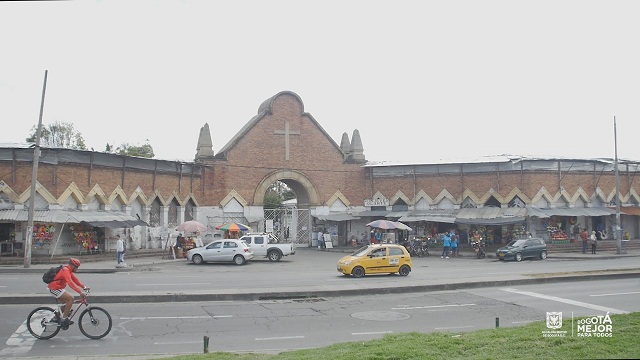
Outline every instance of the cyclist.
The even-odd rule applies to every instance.
[[[75,298],[69,292],[65,291],[67,285],[77,292],[83,298],[87,297],[83,290],[89,290],[74,274],[80,266],[80,261],[75,258],[70,258],[68,265],[63,266],[61,270],[56,275],[51,283],[49,283],[48,288],[50,292],[57,300],[59,302],[64,304],[62,308],[62,319],[60,319],[60,315],[56,311],[56,316],[52,322],[58,322],[63,329],[74,323],[68,318]]]

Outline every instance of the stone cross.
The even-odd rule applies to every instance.
[[[285,137],[285,159],[287,162],[290,158],[289,152],[290,146],[290,140],[289,136],[292,135],[300,135],[300,131],[291,131],[290,129],[290,125],[288,121],[285,121],[285,130],[276,130],[275,129],[274,134],[279,135],[284,135]]]

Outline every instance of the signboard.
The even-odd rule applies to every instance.
[[[272,219],[269,219],[265,220],[265,232],[269,233],[273,233],[274,231],[273,221]]]
[[[364,206],[388,206],[389,204],[389,200],[384,198],[378,198],[374,199],[365,199],[364,202]]]

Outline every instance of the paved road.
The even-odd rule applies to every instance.
[[[352,249],[335,249],[323,252],[312,248],[299,248],[296,255],[290,256],[277,263],[259,260],[241,266],[222,264],[207,264],[198,266],[187,263],[184,259],[168,260],[160,257],[128,259],[128,269],[115,269],[113,260],[98,262],[85,262],[81,269],[83,282],[93,285],[92,299],[93,303],[121,303],[236,300],[252,300],[278,298],[340,296],[462,289],[467,288],[609,278],[640,277],[639,252],[618,255],[613,252],[601,252],[596,255],[576,253],[551,253],[547,260],[526,260],[520,263],[499,261],[489,258],[480,260],[469,257],[442,259],[438,256],[413,259],[414,269],[408,277],[393,276],[393,281],[389,281],[389,275],[373,276],[357,279],[341,276],[336,270],[336,261]],[[43,290],[41,275],[50,265],[32,265],[28,270],[19,265],[0,267],[0,273],[13,274],[0,277],[0,301],[4,304],[33,304],[48,303],[52,300]]]

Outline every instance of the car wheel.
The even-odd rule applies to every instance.
[[[405,276],[409,275],[409,274],[411,270],[409,266],[408,265],[404,265],[399,269],[399,273],[401,276]]]
[[[279,251],[273,250],[271,251],[269,251],[267,255],[268,255],[268,259],[271,261],[278,261],[281,259],[281,255]]]
[[[363,277],[365,274],[365,272],[363,268],[359,266],[357,267],[355,267],[352,271],[352,275],[357,278]]]
[[[236,255],[233,259],[234,263],[237,265],[242,265],[246,262],[245,258],[241,255]]]
[[[547,252],[548,251],[544,250],[540,253],[540,259],[545,260],[547,257]]]
[[[199,265],[203,263],[203,259],[201,255],[193,255],[192,260],[193,263],[197,265]]]
[[[518,252],[518,253],[515,254],[515,260],[518,262],[520,262],[523,258],[522,254]]]

